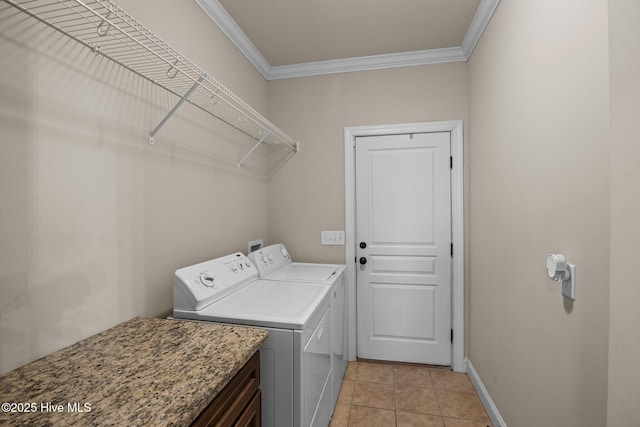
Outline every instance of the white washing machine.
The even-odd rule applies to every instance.
[[[333,414],[347,364],[347,341],[348,337],[346,305],[345,273],[346,265],[336,264],[306,263],[293,262],[288,252],[283,244],[275,244],[257,250],[249,254],[249,258],[258,269],[259,277],[265,280],[311,283],[324,285],[331,289],[332,337],[332,352],[331,363],[332,387],[331,410]]]
[[[174,318],[211,322],[255,326],[268,330],[269,336],[261,351],[262,425],[266,427],[326,427],[332,414],[331,367],[331,337],[330,292],[326,286],[311,283],[259,280],[256,267],[242,253],[237,253],[176,270],[174,283]]]

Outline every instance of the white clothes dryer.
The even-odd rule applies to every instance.
[[[257,250],[249,254],[248,257],[258,269],[259,277],[264,280],[310,283],[325,285],[331,289],[332,345],[331,368],[332,374],[332,390],[331,409],[333,413],[347,365],[348,331],[345,276],[346,265],[340,264],[305,263],[293,262],[284,244],[275,244]]]
[[[173,318],[200,321],[261,327],[269,332],[268,339],[260,351],[261,386],[262,392],[262,425],[270,427],[327,427],[331,416],[331,317],[329,310],[331,300],[329,289],[325,286],[309,283],[259,280],[257,269],[242,253],[236,253],[180,269],[175,272]]]

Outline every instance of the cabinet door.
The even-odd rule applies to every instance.
[[[260,373],[259,352],[256,353],[202,413],[198,417],[191,425],[193,427],[227,427],[237,425],[238,421],[245,418],[245,409],[253,405],[255,400],[255,396],[260,396]],[[260,397],[256,403],[260,406]],[[255,424],[246,424],[250,426]]]

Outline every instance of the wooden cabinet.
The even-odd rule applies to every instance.
[[[259,352],[256,352],[253,356],[191,425],[195,427],[237,427],[261,427],[261,404]]]

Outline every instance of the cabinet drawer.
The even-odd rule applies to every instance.
[[[249,405],[241,416],[234,425],[234,427],[261,427],[261,391],[259,390],[254,396]]]
[[[248,423],[242,424],[242,420],[248,415],[243,412],[252,410],[251,405],[255,405],[254,400],[257,394],[258,414],[259,412],[260,398],[259,387],[260,383],[259,358],[259,352],[257,352],[245,365],[191,425],[194,427],[226,427],[236,425],[255,425]],[[258,424],[254,424],[259,426],[259,417]]]

